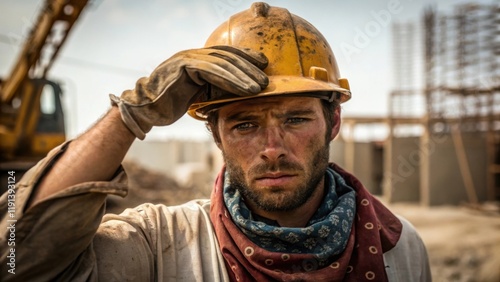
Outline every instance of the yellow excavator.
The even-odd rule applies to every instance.
[[[27,170],[43,157],[53,148],[65,141],[65,132],[64,117],[61,99],[62,92],[59,84],[46,78],[48,73],[68,35],[89,0],[46,0],[35,24],[25,42],[19,55],[8,76],[0,80],[0,171],[2,180],[7,176],[9,171],[14,171],[17,179]],[[0,192],[4,192],[6,188],[3,180]]]

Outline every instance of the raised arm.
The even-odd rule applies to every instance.
[[[92,181],[102,181],[109,180],[117,170],[135,137],[125,125],[121,119],[120,113],[117,107],[112,107],[105,116],[100,119],[97,123],[86,132],[71,142],[67,150],[54,165],[38,186],[31,198],[28,207],[34,205],[45,198],[65,188],[81,183]]]
[[[134,89],[124,91],[119,98],[111,94],[112,108],[94,126],[77,138],[53,151],[35,167],[26,173],[15,189],[15,209],[5,193],[0,199],[0,207],[10,212],[0,214],[0,273],[5,274],[12,271],[3,281],[53,281],[94,280],[97,272],[96,254],[92,245],[103,219],[106,194],[124,195],[126,188],[122,181],[124,175],[117,171],[125,155],[135,138],[143,139],[153,126],[169,125],[181,117],[198,95],[208,94],[209,84],[238,95],[253,95],[268,84],[267,77],[261,70],[268,61],[261,53],[229,47],[220,46],[211,48],[196,49],[179,52],[158,66],[149,77],[139,79]],[[131,242],[129,237],[117,238],[120,233],[113,233],[111,240]],[[150,242],[143,237],[145,233],[135,232],[139,242]],[[142,251],[147,252],[147,246]]]
[[[145,135],[154,126],[170,125],[182,116],[196,97],[209,90],[208,85],[214,85],[226,91],[240,95],[251,95],[260,92],[268,83],[267,76],[260,70],[267,65],[267,59],[260,53],[227,46],[218,46],[211,48],[195,49],[179,52],[158,66],[149,77],[142,78],[137,81],[135,89],[124,91],[120,97],[110,95],[113,106],[109,112],[91,128],[72,142],[64,153],[43,178],[34,191],[29,202],[28,208],[63,189],[84,182],[109,180],[117,170],[125,155],[135,138],[144,139]]]

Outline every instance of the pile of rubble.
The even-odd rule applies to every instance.
[[[210,198],[209,190],[205,187],[195,187],[182,185],[167,175],[149,170],[133,162],[126,162],[123,165],[128,177],[129,190],[128,195],[124,198],[117,196],[108,196],[106,208],[107,212],[116,213],[120,213],[126,208],[132,208],[143,203],[164,204],[169,206],[181,204],[193,199]]]

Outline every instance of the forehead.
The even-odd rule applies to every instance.
[[[219,109],[219,118],[225,119],[223,118],[240,113],[250,112],[257,113],[262,113],[276,111],[280,112],[287,111],[305,111],[322,113],[321,102],[320,98],[308,97],[292,97],[288,96],[284,97],[276,96],[266,97],[238,101],[224,106]]]

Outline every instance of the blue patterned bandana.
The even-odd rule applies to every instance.
[[[245,204],[238,190],[231,187],[229,178],[226,172],[224,187],[224,202],[234,222],[251,241],[262,248],[274,252],[281,252],[307,254],[313,255],[319,260],[324,262],[343,252],[347,244],[351,230],[356,209],[354,189],[347,185],[342,177],[329,167],[326,172],[325,185],[329,188],[322,203],[310,220],[306,227],[302,228],[281,227],[267,224],[254,219],[251,212]]]

